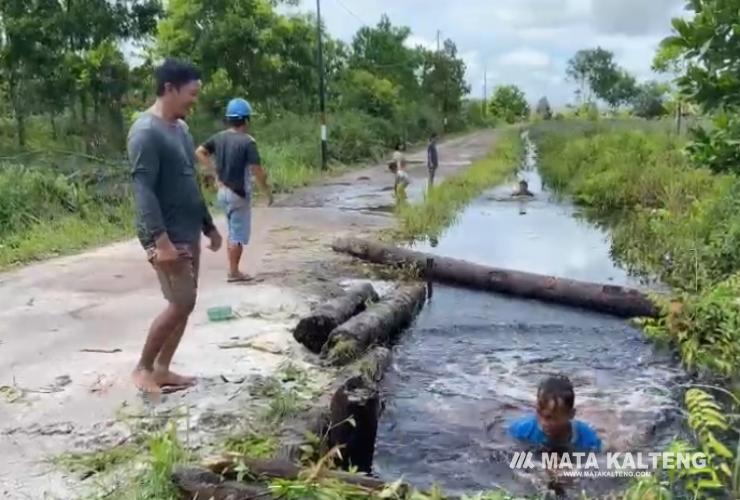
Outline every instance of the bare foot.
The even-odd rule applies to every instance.
[[[169,386],[186,387],[194,385],[197,381],[196,377],[186,376],[178,374],[169,370],[156,368],[153,374],[154,381],[161,387]]]
[[[135,385],[141,392],[157,394],[161,393],[161,389],[155,378],[154,373],[151,371],[137,368],[132,374],[132,378]]]

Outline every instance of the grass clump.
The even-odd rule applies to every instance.
[[[503,181],[517,170],[522,154],[522,144],[518,129],[511,128],[503,131],[499,137],[492,153],[485,158],[478,161],[457,175],[432,188],[421,204],[402,204],[397,208],[399,224],[393,235],[394,239],[408,241],[425,238],[438,238],[441,232],[451,224],[461,209],[487,188]]]
[[[319,394],[319,389],[306,371],[288,361],[282,365],[275,375],[261,379],[254,383],[250,389],[250,394],[267,399],[267,405],[260,417],[264,423],[277,424],[288,418],[294,417],[306,410],[310,401]]]
[[[88,452],[69,452],[53,459],[53,461],[58,467],[85,478],[98,474],[103,474],[132,461],[140,454],[140,447],[134,444],[126,444],[108,449]]]
[[[226,451],[257,458],[268,458],[273,457],[277,450],[277,441],[273,436],[267,435],[261,435],[253,432],[249,432],[244,435],[232,437],[226,440],[225,447]]]

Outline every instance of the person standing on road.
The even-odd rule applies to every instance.
[[[427,165],[429,173],[429,188],[433,187],[435,174],[439,164],[438,159],[437,144],[436,146],[437,137],[436,133],[432,133],[429,142],[427,149]]]
[[[398,202],[401,203],[406,200],[406,187],[410,184],[410,180],[406,170],[406,160],[402,150],[406,148],[400,143],[397,144],[393,154],[392,160],[389,164],[389,169],[395,175],[394,192]]]
[[[227,217],[228,229],[228,257],[229,269],[227,282],[242,282],[252,280],[251,276],[242,273],[239,268],[244,246],[249,243],[251,230],[251,174],[253,173],[258,183],[268,197],[268,205],[272,204],[273,198],[254,138],[247,133],[252,113],[250,104],[245,99],[235,98],[228,103],[225,115],[227,129],[215,134],[196,150],[199,160],[211,173],[215,173],[218,184],[218,199]],[[215,156],[215,168],[211,159]]]
[[[210,240],[209,249],[216,252],[222,244],[222,238],[214,224],[200,189],[196,168],[194,141],[184,120],[197,99],[201,84],[199,71],[190,64],[168,58],[155,72],[156,90],[156,102],[139,116],[131,126],[127,140],[127,150],[132,169],[133,194],[137,215],[137,235],[158,277],[167,306],[152,323],[138,363],[132,375],[135,385],[144,392],[159,393],[166,389],[181,389],[195,384],[195,377],[183,376],[171,371],[170,364],[179,344],[196,301],[200,254],[201,232]]]

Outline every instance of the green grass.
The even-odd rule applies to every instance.
[[[258,458],[268,458],[273,457],[277,450],[278,444],[275,437],[269,435],[265,435],[253,432],[249,432],[243,435],[233,436],[227,439],[224,447],[227,451]]]
[[[424,238],[437,238],[444,229],[451,225],[460,211],[470,202],[486,189],[507,179],[518,169],[521,160],[522,144],[518,129],[510,128],[501,131],[492,152],[485,158],[474,162],[469,168],[437,185],[427,195],[421,204],[403,204],[397,210],[399,223],[393,234],[395,240],[409,241]]]
[[[83,477],[110,472],[117,467],[132,462],[140,453],[140,447],[134,444],[126,444],[108,449],[88,452],[69,452],[53,459],[54,464],[63,469]]]

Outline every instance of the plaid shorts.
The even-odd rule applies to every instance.
[[[178,305],[191,306],[196,302],[200,257],[200,244],[174,244],[180,255],[180,265],[172,270],[165,270],[158,266],[155,260],[155,251],[154,247],[147,248],[147,259],[155,270],[165,299],[169,302]]]

